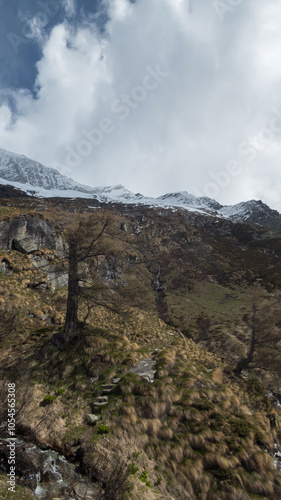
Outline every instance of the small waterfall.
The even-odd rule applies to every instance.
[[[57,461],[59,457],[58,454],[55,458],[54,456],[54,452],[41,452],[47,454],[47,458],[43,465],[45,475],[47,473],[54,478],[56,482],[63,482],[63,477],[61,473],[59,472],[58,467]]]
[[[40,483],[41,483],[41,473],[39,472],[35,474],[36,484],[36,489],[34,490],[34,494],[40,499],[44,499],[48,494],[48,490],[42,487]]]
[[[160,318],[164,321],[166,321],[166,313],[167,307],[165,301],[165,287],[163,287],[162,282],[161,270],[161,266],[159,264],[159,268],[156,274],[155,292],[157,309],[158,309],[158,314]]]
[[[32,443],[16,440],[18,461],[19,466],[17,472],[18,484],[32,490],[38,499],[42,500],[54,497],[58,497],[69,488],[69,493],[64,498],[73,499],[72,488],[82,488],[86,498],[95,498],[95,492],[89,480],[79,474],[76,470],[75,464],[68,462],[65,457],[54,451],[50,450],[42,450],[37,446]],[[0,439],[0,445],[6,452],[7,448],[7,439]],[[4,462],[0,464],[0,469],[7,471],[7,464]]]
[[[29,467],[34,473],[22,474],[23,480],[27,482],[29,487],[32,488],[36,496],[40,499],[49,498],[50,494],[59,494],[62,488],[69,486],[79,481],[80,477],[75,471],[75,466],[67,461],[63,456],[56,452],[51,450],[42,450],[35,445],[30,443],[26,443],[23,441],[17,440],[18,455],[29,457],[26,459]]]
[[[161,269],[160,266],[156,276],[156,292],[158,292],[162,291],[162,288],[160,280],[161,273]]]
[[[279,444],[275,443],[274,446],[275,450],[274,457],[274,469],[277,470],[281,471],[281,448]]]

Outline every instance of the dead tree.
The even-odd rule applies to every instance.
[[[272,295],[266,294],[259,284],[253,287],[251,312],[244,317],[245,321],[249,328],[249,343],[246,356],[237,362],[234,372],[237,376],[243,371],[251,366],[276,373],[280,372],[281,352],[280,307],[281,299],[279,291]]]
[[[68,251],[66,261],[68,262],[62,264],[63,272],[67,271],[68,277],[67,308],[63,331],[56,335],[54,339],[55,344],[59,347],[64,347],[80,332],[83,322],[79,320],[80,299],[83,298],[88,301],[90,297],[94,298],[95,288],[97,303],[102,290],[106,291],[106,287],[99,278],[97,274],[97,263],[100,258],[105,256],[113,245],[114,240],[117,236],[114,220],[111,215],[98,214],[95,216],[80,216],[77,222],[71,225],[67,231],[66,236]]]

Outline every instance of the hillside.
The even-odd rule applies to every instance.
[[[276,309],[275,300],[280,290],[281,244],[279,231],[254,224],[250,225],[187,210],[104,202],[86,199],[15,197],[0,199],[0,308],[2,320],[0,330],[1,401],[0,412],[4,424],[6,417],[6,380],[16,383],[18,401],[17,430],[19,463],[16,494],[6,494],[5,475],[0,481],[0,498],[34,498],[32,491],[40,498],[135,500],[158,499],[246,500],[254,498],[276,500],[281,497],[280,453],[281,417],[278,401],[280,359],[264,348],[240,376],[233,374],[237,362],[247,354],[251,331],[246,315],[251,316],[254,284],[258,282],[263,294],[260,309],[263,315],[265,310],[270,332],[274,320],[274,332],[280,333],[280,323],[275,318]],[[109,216],[115,229],[113,241],[107,240],[96,262],[97,273],[107,290],[117,293],[121,284],[122,293],[110,308],[96,303],[79,334],[65,349],[59,350],[52,340],[62,329],[66,313],[67,275],[65,266],[67,230],[82,214],[83,218]],[[6,427],[1,425],[0,455],[5,465],[7,459]],[[79,307],[81,322],[87,316],[86,302]],[[260,358],[269,360],[270,373]],[[50,450],[65,456],[67,462],[55,455]]]

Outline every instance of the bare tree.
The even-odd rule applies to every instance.
[[[80,216],[77,222],[71,225],[68,230],[66,236],[68,245],[67,266],[63,270],[67,269],[68,279],[67,310],[63,332],[58,333],[54,340],[57,345],[61,347],[65,346],[77,333],[81,328],[82,324],[79,320],[78,314],[81,297],[88,305],[88,315],[91,308],[91,303],[95,298],[97,303],[103,304],[110,300],[110,293],[104,282],[99,277],[97,272],[98,262],[110,250],[117,235],[113,217],[110,215],[99,214],[95,216]]]
[[[67,311],[63,331],[54,336],[53,341],[60,348],[66,346],[80,331],[89,317],[92,310],[95,306],[101,306],[111,310],[116,313],[125,315],[130,307],[149,307],[154,299],[154,293],[148,294],[147,282],[150,284],[150,278],[146,271],[144,280],[142,273],[135,273],[136,262],[130,263],[131,244],[134,238],[130,235],[124,235],[120,229],[120,222],[110,213],[97,213],[93,216],[88,214],[80,216],[77,221],[71,224],[66,233],[67,247],[67,255],[65,261],[59,263],[55,272],[68,275]],[[82,312],[84,313],[84,320],[81,322]],[[139,261],[137,265],[145,265]]]
[[[122,457],[116,452],[104,455],[101,453],[96,460],[95,457],[90,467],[87,467],[88,476],[96,481],[98,488],[95,500],[122,500],[131,489],[131,484],[129,480],[131,472],[128,461],[127,459]]]
[[[281,299],[279,291],[272,295],[267,294],[258,283],[253,286],[251,312],[244,317],[245,321],[249,329],[249,343],[246,356],[238,361],[234,371],[238,376],[243,370],[247,369],[250,365],[265,370],[275,372],[280,371],[281,363],[281,338],[280,307]]]
[[[4,309],[6,310],[1,309],[0,312],[0,341],[1,341],[6,338],[11,334],[18,330],[18,316],[16,311],[11,309]]]

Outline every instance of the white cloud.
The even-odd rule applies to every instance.
[[[75,0],[63,0],[63,3],[65,11],[67,15],[67,16],[71,17],[75,15],[76,11],[76,4]]]
[[[215,196],[224,203],[234,203],[250,197],[257,197],[281,209],[277,186],[280,186],[281,176],[278,168],[281,158],[278,133],[265,151],[258,152],[250,165],[238,153],[238,145],[268,126],[273,107],[281,105],[279,98],[280,79],[279,60],[280,35],[278,29],[279,8],[270,0],[266,9],[262,0],[250,6],[245,2],[225,17],[225,22],[221,24],[211,2],[194,3],[191,14],[189,1],[181,0],[139,0],[133,5],[127,0],[105,0],[110,16],[105,35],[101,35],[93,22],[85,22],[76,30],[67,23],[57,25],[44,43],[43,55],[37,66],[36,98],[24,91],[12,94],[19,114],[12,113],[7,104],[0,108],[1,147],[25,154],[50,166],[58,166],[66,174],[82,182],[94,185],[123,183],[132,190],[154,195],[174,190],[204,191],[205,186],[212,181],[212,174],[224,170],[229,160],[238,159],[243,169]],[[69,151],[77,152],[79,144],[87,139],[84,134],[94,129],[100,130],[103,119],[111,120],[111,133],[104,134],[101,144],[92,148],[90,155],[81,155],[76,168],[66,162]],[[148,79],[148,67],[155,70],[158,64],[160,72],[169,73],[153,90],[145,90],[142,83]],[[124,113],[116,112],[116,103],[122,104]],[[67,1],[70,11],[74,3]]]

